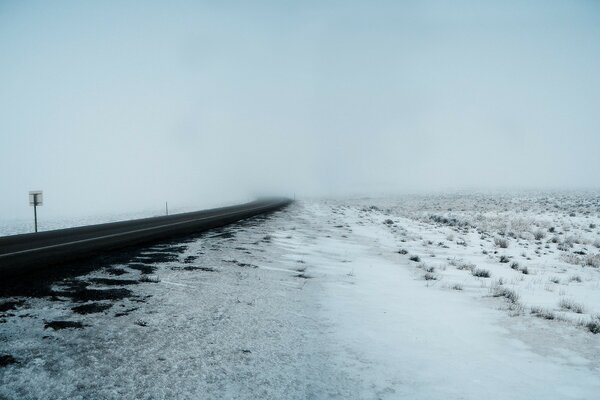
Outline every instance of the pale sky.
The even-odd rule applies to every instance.
[[[542,188],[599,188],[600,158],[600,1],[345,1],[169,2],[125,1],[0,1],[0,219],[30,215],[26,192],[36,189],[45,190],[45,213],[57,215],[131,211],[164,206],[164,202],[200,208],[221,202],[236,202],[262,193],[300,196],[393,193],[469,189]]]

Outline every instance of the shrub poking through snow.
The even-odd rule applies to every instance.
[[[428,281],[433,280],[437,280],[438,278],[436,274],[429,272],[427,272],[427,273],[423,275],[423,278]]]
[[[560,260],[573,265],[579,265],[582,263],[584,263],[581,258],[574,254],[568,253],[564,253],[559,256]]]
[[[449,287],[453,290],[461,291],[463,290],[463,286],[460,284],[456,283]]]
[[[408,251],[404,249],[400,249],[397,253],[403,255],[409,254],[408,253]]]
[[[555,314],[551,311],[543,308],[541,307],[532,307],[531,310],[531,314],[535,315],[537,317],[549,320],[553,320],[556,318]]]
[[[476,268],[477,269],[472,270],[472,275],[476,277],[489,278],[491,275],[490,271],[488,270]]]
[[[534,232],[534,236],[535,240],[541,240],[545,238],[546,234],[542,230],[538,230]]]
[[[582,314],[584,310],[584,306],[578,303],[577,303],[570,299],[566,299],[564,298],[559,301],[559,306],[561,309],[570,311],[574,312],[578,314]]]
[[[557,249],[561,251],[568,251],[570,248],[567,244],[563,242],[559,242],[557,245]]]
[[[526,275],[530,274],[529,273],[529,271],[527,267],[525,266],[521,268],[520,271],[522,273]]]
[[[502,263],[508,263],[509,261],[509,260],[508,256],[503,255],[501,256],[500,257],[499,262]]]
[[[584,258],[584,262],[585,266],[590,266],[596,268],[600,268],[600,254],[595,254],[597,255],[589,255]]]
[[[497,247],[504,248],[508,248],[508,240],[504,238],[498,238],[498,237],[494,239],[494,242]]]
[[[598,314],[593,317],[590,321],[584,324],[584,325],[591,333],[596,334],[600,334],[600,314]]]
[[[577,275],[572,276],[569,280],[571,282],[576,282],[581,283],[582,281],[581,277]]]
[[[550,278],[550,282],[557,284],[561,283],[560,282],[560,279],[559,278],[554,276],[555,277],[552,277]]]
[[[460,262],[462,263],[458,263],[456,266],[458,270],[465,270],[472,271],[474,270],[476,266],[474,264],[465,262]]]
[[[420,262],[420,257],[416,255],[412,256],[411,256],[408,258],[412,261],[416,262]]]
[[[506,298],[509,302],[513,304],[517,304],[519,300],[519,296],[515,291],[505,287],[501,286],[497,286],[493,288],[492,296],[495,297],[502,297]]]
[[[447,217],[439,215],[430,215],[429,218],[433,221],[437,223],[445,225],[461,227],[464,226],[468,226],[468,222],[464,221],[461,221],[456,218],[451,217]]]
[[[510,266],[512,270],[518,270],[519,268],[519,263],[515,261],[516,262],[512,262]]]

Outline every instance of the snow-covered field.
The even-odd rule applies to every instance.
[[[600,197],[594,193],[559,194],[434,196],[387,199],[318,200],[297,202],[288,209],[177,243],[164,244],[89,262],[92,272],[57,280],[48,290],[11,288],[11,296],[0,299],[0,398],[77,398],[328,399],[597,399],[600,392],[600,334],[594,334],[600,319],[600,271],[598,267],[600,231]]]

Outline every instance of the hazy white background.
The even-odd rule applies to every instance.
[[[166,199],[171,205],[202,206],[247,199],[257,194],[310,195],[389,193],[435,190],[507,188],[597,188],[600,163],[600,3],[596,1],[537,1],[243,2],[0,1],[0,218],[30,216],[26,193],[34,188],[45,190],[45,215],[69,215],[162,208]]]

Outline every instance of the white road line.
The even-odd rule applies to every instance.
[[[244,210],[234,212],[215,215],[212,216],[183,221],[146,228],[130,231],[102,236],[74,241],[30,249],[0,255],[0,258],[23,254],[40,251],[54,248],[58,248],[80,243],[92,242],[97,240],[128,235],[132,233],[138,233],[173,226],[210,219],[225,216],[229,216],[267,208],[271,208],[273,204],[266,206],[262,206]]]

